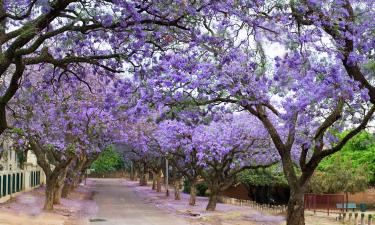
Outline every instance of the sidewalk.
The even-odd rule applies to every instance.
[[[174,191],[172,187],[169,189],[170,193],[170,197],[166,197],[164,186],[162,192],[158,193],[149,186],[139,186],[138,182],[126,180],[122,182],[125,186],[132,187],[139,197],[141,199],[148,203],[167,210],[177,215],[190,219],[200,225],[249,225],[285,225],[285,215],[281,214],[277,215],[271,215],[247,206],[240,206],[218,203],[217,206],[216,211],[212,212],[205,211],[205,208],[208,202],[208,197],[197,197],[196,206],[192,206],[188,205],[189,194],[181,193],[181,200],[178,201],[174,200]],[[305,215],[306,221],[306,225],[342,225],[342,223],[336,221],[334,216],[329,217],[325,214],[320,214],[314,215],[310,212],[306,212]]]
[[[210,212],[205,210],[208,201],[208,197],[197,197],[196,206],[190,206],[188,203],[189,195],[181,192],[181,200],[174,200],[174,191],[172,187],[170,190],[170,196],[166,197],[165,191],[163,187],[163,192],[159,193],[151,189],[151,186],[139,186],[138,182],[125,180],[123,184],[128,187],[132,187],[137,194],[139,198],[160,208],[162,208],[181,217],[187,218],[199,225],[234,225],[280,225],[284,220],[284,215],[271,215],[255,210],[252,208],[244,206],[238,206],[218,203],[217,206],[216,211]]]
[[[45,188],[41,187],[27,193],[23,193],[7,202],[0,204],[0,225],[75,225],[83,225],[88,224],[88,216],[96,212],[96,204],[90,199],[92,195],[91,191],[85,187],[78,187],[76,191],[67,199],[61,198],[61,205],[55,205],[53,212],[44,212],[43,209],[45,195],[44,194]]]

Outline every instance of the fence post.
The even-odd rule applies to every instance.
[[[355,213],[354,216],[354,221],[356,225],[358,225],[358,213]]]
[[[317,204],[316,203],[317,201],[316,200],[317,196],[315,194],[314,197],[314,215],[316,215]]]
[[[361,223],[359,224],[364,225],[365,225],[364,218],[365,220],[365,214],[363,213],[361,213]]]
[[[351,222],[352,214],[353,213],[349,213],[348,221]]]

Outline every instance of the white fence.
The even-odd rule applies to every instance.
[[[14,196],[21,192],[29,190],[37,187],[44,182],[44,173],[39,169],[35,169],[31,170],[25,170],[3,171],[0,172],[0,202],[8,201],[10,197]]]

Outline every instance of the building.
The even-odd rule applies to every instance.
[[[11,146],[11,142],[5,139],[0,146],[0,203],[4,202],[15,196],[21,192],[28,191],[41,185],[45,183],[45,176],[41,168],[37,164],[37,160],[35,155],[30,151],[27,152],[25,159],[20,160],[20,156]]]

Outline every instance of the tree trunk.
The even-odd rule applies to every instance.
[[[287,225],[305,225],[304,210],[304,188],[300,187],[296,188],[291,188],[290,192],[290,196],[288,204],[287,215]]]
[[[195,182],[190,182],[190,192],[189,205],[194,206],[196,203],[196,182],[194,181]]]
[[[71,192],[72,188],[72,184],[70,180],[69,182],[66,182],[63,187],[62,192],[62,196],[63,198],[67,198]]]
[[[64,182],[66,178],[69,167],[66,167],[61,173],[56,181],[55,191],[54,195],[54,199],[53,203],[56,204],[60,204],[61,200],[62,192],[62,190],[64,186]]]
[[[62,184],[60,185],[56,185],[55,190],[53,204],[59,204],[61,203],[62,191],[64,185]]]
[[[135,170],[133,164],[131,167],[130,176],[130,180],[133,181],[135,180]]]
[[[71,191],[72,191],[77,188],[80,183],[81,183],[81,176],[79,174],[75,174],[72,178],[72,187]]]
[[[57,178],[53,177],[47,177],[46,186],[45,194],[46,198],[45,199],[44,210],[53,210],[53,206],[54,200],[55,190]]]
[[[157,182],[156,173],[154,172],[152,172],[152,190],[156,190]]]
[[[180,178],[176,178],[174,182],[174,190],[175,200],[181,200],[180,187],[181,189],[181,180]]]
[[[134,181],[138,181],[137,180],[139,177],[139,171],[134,168]]]
[[[217,199],[218,201],[219,187],[215,185],[210,188],[209,202],[206,208],[207,211],[214,211],[216,209]]]
[[[157,192],[161,192],[162,184],[162,173],[161,169],[159,169],[157,175]]]
[[[140,183],[139,181],[140,186],[147,186],[147,180],[146,175],[147,171],[147,167],[144,163],[143,168],[141,168],[140,175]]]

